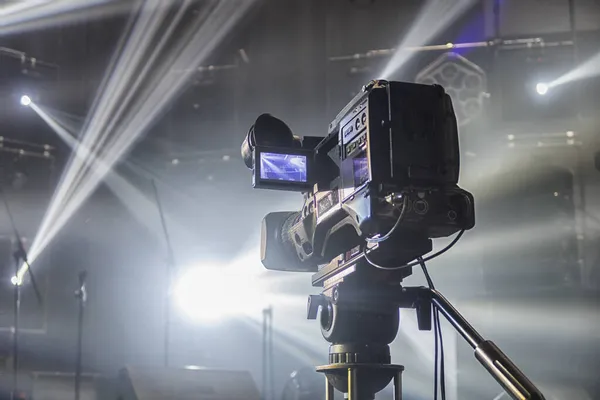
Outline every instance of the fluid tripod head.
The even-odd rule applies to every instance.
[[[404,367],[392,365],[389,345],[395,338],[399,329],[400,315],[397,306],[380,295],[376,288],[358,287],[351,282],[343,282],[332,288],[330,296],[323,294],[309,297],[308,318],[317,317],[317,309],[320,308],[319,322],[322,335],[331,344],[329,350],[329,364],[316,370],[325,373],[331,386],[344,393],[350,393],[352,383],[356,394],[360,399],[372,399],[376,393],[385,388],[394,376],[400,376]],[[354,378],[349,378],[348,369],[356,370],[357,374]]]

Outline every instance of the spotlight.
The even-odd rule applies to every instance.
[[[258,315],[264,304],[263,294],[255,281],[250,276],[244,276],[242,271],[234,270],[230,267],[219,268],[208,266],[189,269],[180,276],[174,287],[174,299],[180,310],[194,321],[210,322],[237,315]]]
[[[11,284],[17,286],[15,285],[19,285],[19,287],[22,283],[22,279],[16,276],[12,276],[11,279]]]
[[[26,106],[26,107],[30,105],[32,101],[30,97],[26,95],[23,95],[20,100],[21,105]]]
[[[542,96],[547,94],[549,90],[549,88],[548,84],[544,83],[537,83],[536,87],[536,91],[539,95],[543,95]]]

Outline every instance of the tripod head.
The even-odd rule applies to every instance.
[[[331,344],[329,350],[329,363],[338,367],[322,369],[331,384],[338,390],[345,393],[349,392],[349,380],[347,372],[347,368],[351,366],[361,369],[357,386],[359,399],[371,399],[378,392],[387,386],[394,375],[394,369],[386,368],[391,366],[390,344],[396,337],[399,326],[399,313],[397,307],[388,303],[368,300],[362,303],[347,301],[351,296],[338,294],[348,288],[341,284],[334,289],[332,298],[323,300],[319,321],[322,335]]]
[[[545,397],[517,366],[492,342],[483,338],[453,306],[445,297],[435,290],[423,287],[401,287],[401,278],[388,275],[386,280],[383,271],[373,271],[373,267],[364,264],[364,253],[350,262],[326,267],[313,276],[313,284],[323,283],[324,291],[319,295],[309,296],[307,319],[316,319],[318,315],[322,335],[330,344],[328,365],[317,367],[317,371],[325,373],[327,380],[327,399],[333,399],[333,388],[348,394],[348,400],[371,399],[394,378],[395,400],[401,400],[401,376],[404,366],[391,364],[389,344],[396,338],[400,320],[399,308],[415,309],[419,330],[431,330],[433,310],[438,310],[474,350],[475,357],[514,400],[541,400]],[[385,272],[400,273],[403,269]]]
[[[405,276],[410,275],[410,269],[385,273],[377,271],[362,258],[346,265],[335,262],[313,276],[313,285],[323,284],[323,294],[310,296],[308,306],[308,319],[318,319],[322,335],[331,344],[329,350],[329,365],[317,368],[318,371],[325,373],[329,383],[336,389],[345,393],[350,392],[353,383],[355,387],[354,391],[360,399],[372,399],[376,393],[385,388],[394,377],[399,377],[404,368],[398,365],[391,365],[390,345],[396,337],[400,322],[400,314],[393,293],[402,290],[400,283]],[[352,380],[348,369],[357,371],[356,377]]]

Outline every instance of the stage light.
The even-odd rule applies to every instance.
[[[537,83],[536,86],[536,91],[539,95],[543,95],[542,96],[547,94],[549,90],[549,88],[548,84],[544,83]]]
[[[20,100],[21,105],[28,107],[31,103],[32,102],[30,97],[26,95],[23,95]]]
[[[210,266],[190,268],[182,274],[177,280],[173,290],[175,304],[186,316],[195,321],[208,322],[213,322],[232,316],[251,315],[259,315],[264,306],[263,296],[264,290],[255,280],[241,269],[225,266],[221,268]]]

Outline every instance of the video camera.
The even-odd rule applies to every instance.
[[[315,320],[320,311],[319,323],[323,337],[330,343],[329,364],[317,367],[327,378],[326,400],[334,399],[334,388],[347,394],[348,400],[371,399],[393,379],[395,400],[401,400],[401,378],[404,366],[391,364],[390,344],[397,335],[400,322],[399,307],[416,309],[419,330],[433,330],[441,336],[438,312],[442,314],[475,351],[475,357],[514,399],[543,399],[541,392],[492,342],[483,338],[434,287],[427,273],[429,287],[401,287],[401,281],[412,273],[412,266],[420,264],[426,273],[424,261],[440,254],[456,243],[462,233],[474,226],[474,203],[472,195],[458,187],[459,167],[459,149],[457,123],[450,98],[441,86],[377,80],[369,83],[332,121],[327,137],[296,137],[284,122],[268,114],[259,116],[243,142],[241,150],[246,166],[253,170],[253,187],[304,192],[304,204],[300,211],[270,213],[264,217],[261,235],[261,261],[267,269],[314,272],[311,284],[324,287],[321,294],[309,296],[307,317]],[[432,250],[431,238],[446,237],[460,232],[445,249],[427,257],[421,257]]]
[[[242,155],[247,166],[253,170],[253,187],[304,192],[304,205],[299,212],[272,212],[263,219],[261,254],[262,262],[266,269],[317,272],[320,266],[336,260],[338,264],[348,262],[366,249],[378,263],[406,263],[432,250],[431,238],[445,237],[474,226],[474,211],[473,196],[457,186],[459,174],[459,149],[457,124],[451,100],[442,87],[400,82],[372,81],[345,107],[331,123],[327,137],[296,137],[284,122],[268,114],[259,116],[242,144]]]

